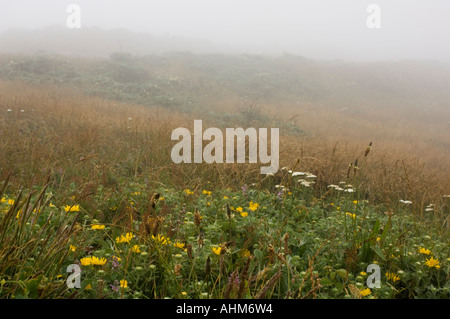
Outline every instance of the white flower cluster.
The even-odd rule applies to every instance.
[[[332,184],[327,186],[327,188],[332,188],[338,191],[349,192],[347,193],[352,193],[356,191],[354,187],[350,184],[346,184],[348,183],[342,181],[342,182],[339,183],[339,185],[336,185]]]
[[[288,170],[288,168],[287,167],[283,167],[282,170],[287,170],[289,174],[290,174],[292,178],[297,177],[302,177],[296,181],[301,185],[305,187],[310,187],[315,183],[313,180],[313,179],[318,177],[317,176],[313,174],[308,172],[304,172]]]

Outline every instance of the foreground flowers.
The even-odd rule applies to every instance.
[[[78,212],[80,211],[80,207],[79,205],[75,205],[69,206],[71,205],[67,205],[63,207],[66,212]]]
[[[188,249],[185,249],[185,245],[184,243],[180,243],[178,240],[177,242],[175,242],[173,246],[184,250],[186,251]]]
[[[249,209],[253,211],[256,211],[258,209],[259,205],[258,203],[254,203],[252,200],[249,204]]]
[[[220,255],[221,253],[222,248],[220,247],[212,247],[213,252],[217,255]]]
[[[100,258],[93,256],[89,256],[91,257],[85,257],[80,259],[82,266],[86,266],[95,265],[102,266],[106,264],[107,260],[104,258]]]
[[[127,288],[128,286],[128,282],[124,279],[122,280],[120,280],[120,287],[123,288]]]
[[[360,292],[363,297],[367,296],[371,294],[371,290],[368,288],[365,289],[360,291]]]
[[[439,261],[438,259],[434,259],[432,256],[431,258],[426,260],[425,265],[426,265],[430,268],[434,268],[433,267],[438,269],[440,268]]]
[[[169,239],[167,236],[167,238],[164,236],[159,234],[156,236],[152,235],[152,239],[158,242],[163,245],[167,245],[171,243],[170,237]]]
[[[394,283],[400,280],[400,278],[397,274],[393,273],[391,273],[387,272],[386,275],[387,279],[393,282]]]
[[[354,219],[356,218],[356,215],[354,214],[352,214],[348,212],[346,212],[346,216],[348,216]]]
[[[140,249],[138,245],[134,245],[131,250],[133,253],[139,253],[137,254],[141,253]]]
[[[123,242],[129,243],[133,237],[133,234],[130,232],[129,232],[124,235],[122,235],[116,238],[116,242],[119,243],[125,243]]]

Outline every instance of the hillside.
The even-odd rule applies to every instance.
[[[414,61],[355,64],[338,61],[315,61],[287,54],[280,56],[201,54],[182,52],[136,55],[121,52],[105,57],[76,57],[59,54],[2,54],[0,63],[0,298],[153,299],[407,299],[449,299],[449,287],[450,140],[449,65]],[[205,127],[280,127],[280,168],[274,175],[261,175],[260,163],[206,164],[175,164],[171,158],[173,129],[183,127],[192,130],[194,119],[202,119]],[[369,280],[373,268],[381,281],[379,288]],[[82,271],[79,282],[66,268]],[[69,287],[65,279],[74,279]]]
[[[51,54],[62,54],[71,56],[86,57],[107,57],[116,52],[123,52],[140,55],[155,54],[160,54],[171,51],[194,51],[198,53],[205,53],[217,51],[224,51],[225,47],[220,47],[207,41],[169,36],[157,36],[147,33],[141,33],[133,32],[123,29],[119,29],[107,30],[95,27],[76,29],[71,29],[60,26],[51,26],[44,28],[32,30],[14,28],[10,29],[0,34],[0,53]]]

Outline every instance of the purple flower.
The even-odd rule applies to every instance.
[[[234,277],[234,279],[232,283],[234,287],[239,287],[240,283],[239,276],[239,274],[237,274],[234,276],[233,275],[232,273],[232,276],[228,277],[228,283],[230,284],[233,278]]]
[[[119,259],[115,256],[113,256],[111,261],[112,263],[112,270],[116,270],[117,267],[118,269],[121,265],[119,263]]]
[[[245,183],[241,188],[244,195],[248,195],[247,194],[248,187]]]
[[[112,291],[117,292],[119,291],[119,283],[116,279],[114,282],[115,285],[110,284],[110,286],[112,290]]]
[[[277,195],[278,199],[281,199],[284,193],[284,189],[282,189],[278,191]]]

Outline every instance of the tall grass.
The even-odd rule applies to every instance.
[[[258,164],[200,164],[178,165],[171,162],[171,131],[178,127],[192,128],[195,117],[162,108],[126,104],[86,95],[73,88],[2,81],[0,85],[2,95],[0,103],[0,179],[6,180],[0,194],[5,211],[0,212],[0,252],[1,296],[9,298],[106,297],[184,298],[186,292],[191,298],[311,298],[345,296],[361,297],[358,287],[364,284],[354,276],[375,259],[388,269],[418,271],[412,276],[403,275],[400,288],[383,287],[382,296],[448,295],[442,284],[445,279],[448,256],[442,244],[448,236],[445,226],[449,206],[442,196],[448,193],[448,172],[428,170],[413,156],[398,149],[396,144],[380,148],[375,140],[369,154],[366,150],[368,142],[346,140],[342,142],[323,135],[282,135],[280,141],[281,170],[274,176],[261,176]],[[85,256],[107,257],[107,263],[99,268],[87,266],[83,269],[85,278],[81,292],[70,292],[60,271]],[[442,269],[425,268],[422,256],[416,252],[423,239],[442,263]],[[288,170],[310,172],[317,176],[312,187],[301,187]],[[259,202],[261,207],[243,217],[236,209],[237,205],[249,205],[250,200]],[[341,182],[353,185],[358,192],[345,194],[328,187]],[[115,282],[126,278],[133,286],[132,290],[119,289]],[[78,204],[84,209],[79,213],[69,213],[60,207]],[[134,234],[130,242],[120,244],[116,238],[129,232]],[[214,118],[205,118],[204,126],[215,126]],[[413,206],[402,206],[398,199],[412,200]],[[121,258],[120,269],[116,269],[113,254]],[[90,227],[99,223],[106,227],[98,231]],[[424,208],[431,203],[435,204],[432,212],[426,212]],[[277,184],[287,187],[285,192],[278,193]],[[168,198],[158,202],[156,192]],[[115,295],[108,285],[118,289],[119,295]],[[194,196],[184,193],[185,189],[192,189]],[[177,241],[186,251],[173,246]],[[202,193],[206,189],[212,191],[213,195]],[[70,245],[76,246],[76,251],[70,251]]]
[[[176,185],[183,188],[195,188],[207,181],[213,187],[226,187],[239,188],[245,184],[255,183],[264,187],[273,187],[258,173],[259,165],[249,164],[204,164],[176,165],[171,162],[170,151],[175,142],[170,140],[171,131],[177,127],[185,127],[192,130],[194,115],[186,115],[162,108],[125,104],[96,97],[84,96],[78,89],[63,88],[50,85],[32,85],[24,83],[2,81],[0,85],[2,93],[0,119],[1,125],[0,156],[0,176],[4,178],[11,173],[11,186],[23,185],[27,187],[42,183],[50,173],[52,187],[66,191],[69,184],[74,183],[78,191],[93,185],[116,185],[121,178],[145,179],[152,188],[161,185]],[[443,195],[450,193],[449,184],[450,172],[445,170],[447,164],[443,153],[440,167],[432,168],[426,157],[422,158],[410,154],[408,147],[402,148],[397,144],[390,144],[384,139],[374,139],[373,148],[365,168],[359,175],[361,196],[368,199],[386,203],[386,209],[396,209],[399,199],[412,200],[415,213],[422,214],[425,207],[430,203],[441,204]],[[323,194],[329,184],[339,183],[346,174],[348,164],[363,158],[365,148],[370,138],[371,132],[360,133],[368,138],[364,143],[358,138],[353,141],[344,137],[336,141],[340,127],[326,135],[319,132],[316,138],[310,134],[303,136],[280,136],[280,156],[281,166],[291,166],[300,159],[297,169],[311,172],[318,176],[315,186],[316,195]],[[203,126],[215,126],[214,119],[206,118]]]
[[[69,218],[48,207],[53,196],[46,193],[48,185],[40,189],[36,189],[27,194],[19,191],[16,197],[8,199],[9,208],[6,208],[1,217],[0,222],[0,273],[2,277],[1,290],[0,294],[4,297],[27,298],[56,298],[67,291],[65,280],[57,280],[61,269],[69,252],[67,248],[70,237],[75,231],[74,227],[76,218]],[[8,178],[4,183],[0,195],[4,200],[4,193],[8,185]],[[42,212],[46,210],[53,210],[48,214]]]

